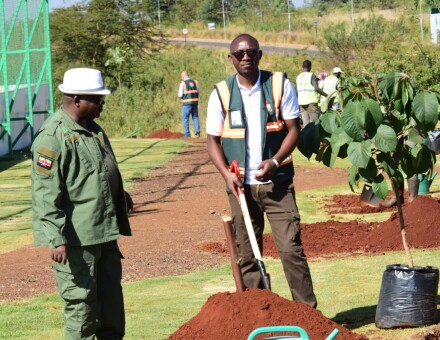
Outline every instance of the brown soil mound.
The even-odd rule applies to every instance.
[[[379,252],[399,250],[403,250],[398,212],[396,210],[385,222],[377,224],[373,223],[364,223],[356,221],[344,222],[330,221],[312,224],[302,224],[301,234],[306,254],[310,257],[359,252]],[[440,202],[427,195],[417,197],[414,201],[403,206],[403,213],[408,241],[412,248],[435,248],[440,247],[440,235],[438,228],[440,217]],[[264,239],[264,255],[275,257],[279,257],[271,234],[265,234]]]
[[[213,340],[236,339],[247,339],[248,335],[256,328],[267,326],[292,325],[298,325],[306,331],[311,339],[323,339],[331,333],[336,327],[339,331],[336,339],[368,339],[364,336],[357,334],[323,316],[321,312],[299,302],[288,300],[268,290],[248,289],[241,293],[217,293],[209,298],[198,314],[191,319],[170,336],[168,340]],[[276,333],[277,337],[282,333]],[[265,334],[265,337],[271,335]]]
[[[173,132],[170,131],[166,129],[161,129],[156,131],[155,131],[147,136],[145,137],[148,138],[181,138],[185,135],[183,133]]]
[[[208,252],[217,254],[221,254],[227,256],[229,256],[229,251],[226,243],[216,242],[209,242],[198,246],[194,248],[197,251]]]
[[[386,211],[390,211],[395,209],[391,207],[389,208],[381,207],[375,207],[367,204],[361,201],[359,195],[334,195],[332,198],[332,202],[325,204],[325,207],[330,214],[350,213],[355,214],[359,214],[376,213]]]

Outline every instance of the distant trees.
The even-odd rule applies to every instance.
[[[50,18],[51,30],[52,58],[54,63],[68,67],[85,65],[102,69],[106,68],[106,74],[115,80],[114,85],[129,85],[133,82],[133,78],[136,74],[136,59],[148,57],[148,53],[156,51],[163,45],[160,32],[151,25],[151,20],[143,15],[144,11],[141,1],[97,0],[90,0],[87,4],[57,9],[52,13]],[[54,78],[60,78],[65,67],[61,71],[56,70]]]

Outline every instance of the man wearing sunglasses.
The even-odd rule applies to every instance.
[[[239,256],[239,262],[245,286],[249,288],[263,288],[261,275],[252,250],[239,203],[237,188],[244,188],[246,199],[256,238],[261,251],[263,247],[264,213],[270,223],[274,240],[280,255],[286,277],[294,299],[308,304],[313,307],[317,306],[310,273],[300,236],[300,215],[296,205],[293,181],[294,169],[291,155],[298,142],[300,130],[298,101],[292,85],[283,73],[259,70],[259,65],[262,55],[258,41],[249,34],[241,34],[232,41],[228,60],[238,72],[216,86],[209,99],[206,125],[208,152],[212,161],[225,180],[233,221],[234,232]],[[228,170],[234,160],[238,161],[240,177]]]
[[[31,168],[34,236],[36,245],[50,246],[52,265],[60,295],[64,301],[65,339],[121,339],[125,333],[125,318],[123,297],[121,284],[122,272],[121,261],[122,255],[119,250],[117,240],[122,235],[131,236],[128,211],[133,209],[133,203],[129,195],[124,190],[120,172],[108,138],[102,129],[94,120],[102,113],[105,96],[111,92],[104,87],[100,71],[87,68],[75,68],[65,72],[63,82],[58,88],[63,94],[63,106],[52,116],[47,119],[37,134],[32,147],[32,164]]]

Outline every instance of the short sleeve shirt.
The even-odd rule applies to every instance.
[[[248,132],[246,135],[246,184],[260,184],[262,183],[254,179],[254,175],[258,172],[257,167],[262,160],[261,120],[260,122],[261,93],[260,75],[255,85],[250,90],[240,84],[237,76],[236,79],[242,97],[246,119],[246,128]],[[224,117],[221,103],[216,90],[213,90],[209,98],[206,126],[206,133],[215,136],[221,136],[223,131]],[[294,119],[299,117],[299,111],[298,102],[295,91],[290,81],[286,77],[284,80],[284,92],[281,103],[281,115],[283,120],[287,120]]]

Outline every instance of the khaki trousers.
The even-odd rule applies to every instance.
[[[302,121],[302,125],[304,128],[307,124],[315,122],[320,117],[321,113],[320,107],[319,107],[317,103],[311,103],[307,105],[301,105],[300,108],[300,112]]]
[[[68,261],[65,265],[56,262],[52,263],[60,295],[64,301],[65,338],[70,340],[85,339],[100,339],[123,339],[125,332],[125,317],[123,297],[121,282],[122,274],[121,255],[116,241],[111,241],[107,243],[81,247],[68,247],[67,251]]]
[[[293,183],[276,184],[271,183],[255,185],[245,185],[245,194],[250,216],[261,253],[263,252],[264,212],[271,226],[274,241],[280,256],[286,278],[294,300],[306,303],[312,307],[316,308],[317,302],[307,261],[301,241],[300,216],[296,203]],[[249,288],[263,288],[261,276],[253,254],[240,206],[235,198],[230,192],[228,196],[232,214],[234,231],[243,278],[245,286]]]

